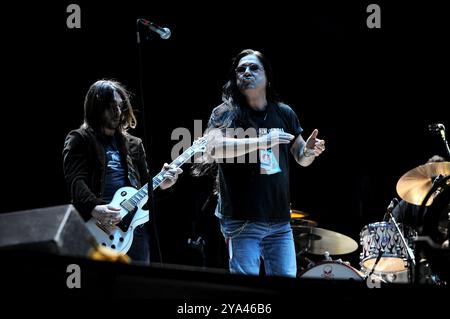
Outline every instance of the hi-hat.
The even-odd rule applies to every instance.
[[[293,228],[294,236],[297,242],[305,252],[318,255],[323,255],[326,251],[331,255],[339,255],[348,254],[358,249],[358,245],[357,242],[348,236],[336,232],[321,228],[304,226],[298,226]]]
[[[409,171],[402,176],[397,183],[396,189],[399,196],[404,200],[412,204],[421,205],[426,196],[433,186],[434,180],[440,176],[443,177],[450,175],[450,162],[435,162],[429,163],[417,167]],[[432,204],[435,194],[430,197],[426,204],[427,207]]]
[[[309,214],[305,212],[297,210],[295,210],[291,209],[290,211],[291,217],[292,219],[297,218],[304,218],[309,216]]]
[[[301,226],[315,227],[319,224],[316,221],[307,219],[291,219],[291,227],[294,228]]]

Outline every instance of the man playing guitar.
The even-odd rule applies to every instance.
[[[122,191],[116,195],[116,191],[124,187],[128,190],[142,188],[144,183],[149,180],[145,152],[141,139],[129,134],[126,130],[136,127],[136,119],[130,101],[129,94],[122,84],[115,81],[101,80],[94,83],[87,92],[84,104],[84,122],[80,128],[72,131],[67,136],[64,144],[63,155],[63,166],[65,179],[74,205],[85,220],[91,220],[88,224],[98,225],[99,232],[104,234],[108,239],[120,226],[122,235],[117,237],[117,243],[125,243],[123,251],[128,253],[132,260],[149,263],[149,232],[145,223],[148,219],[148,212],[144,212],[147,217],[141,219],[141,223],[132,223],[134,215],[140,215],[144,197],[140,197],[136,189],[134,198],[139,197],[140,203],[129,209],[130,213],[113,200],[122,195],[128,200],[122,202],[130,206],[132,201],[130,196]],[[177,180],[178,174],[182,173],[182,169],[164,164],[160,177],[159,188],[164,189],[171,187]],[[131,233],[128,238],[123,235],[129,233],[131,228]],[[125,223],[127,216],[129,220]]]

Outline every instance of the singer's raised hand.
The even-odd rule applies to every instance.
[[[325,149],[325,141],[317,138],[318,133],[318,129],[315,129],[312,133],[308,138],[305,145],[305,154],[308,154],[308,156],[314,155],[315,156],[319,156]]]

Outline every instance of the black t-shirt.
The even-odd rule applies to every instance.
[[[263,221],[288,221],[290,216],[289,167],[289,153],[294,140],[289,144],[280,145],[268,150],[260,150],[245,155],[245,163],[237,163],[237,158],[231,159],[223,159],[223,163],[219,163],[219,200],[216,215],[221,218],[230,218],[242,220]],[[258,136],[266,134],[273,130],[281,130],[297,137],[302,131],[298,118],[292,109],[288,105],[270,103],[264,111],[254,111],[248,107],[248,121],[243,126],[244,131],[250,127],[255,128]],[[238,126],[235,119],[234,127]],[[229,163],[232,159],[235,163]]]

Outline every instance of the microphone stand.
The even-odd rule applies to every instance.
[[[443,125],[442,128],[439,129],[439,132],[444,143],[447,153],[448,158],[450,159],[450,148],[448,142],[446,138],[445,128]]]
[[[141,19],[137,19],[136,24],[138,55],[139,83],[141,106],[142,117],[143,123],[143,142],[146,153],[147,165],[147,169],[149,173],[149,180],[144,182],[148,183],[148,193],[147,208],[150,210],[148,214],[152,214],[152,219],[153,231],[159,256],[160,264],[163,265],[161,247],[159,242],[159,238],[156,225],[154,193],[153,188],[153,183],[151,166],[152,162],[151,157],[152,154],[151,149],[152,135],[151,133],[149,138],[148,138],[147,131],[145,109],[143,86],[143,67],[142,56],[141,37],[139,29],[139,26],[141,22]],[[151,236],[149,236],[149,254],[151,250]],[[150,139],[150,144],[147,140]]]
[[[444,142],[446,149],[447,153],[447,157],[450,159],[450,149],[449,145],[445,136],[445,130],[443,134],[442,132],[442,138]]]
[[[448,142],[446,138],[446,134],[445,127],[443,124],[437,123],[439,124],[433,124],[429,125],[429,130],[431,131],[438,132],[442,139],[444,143],[444,145],[446,149],[448,159],[450,159],[450,148]]]

